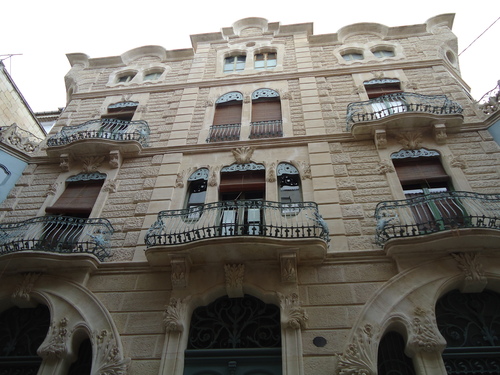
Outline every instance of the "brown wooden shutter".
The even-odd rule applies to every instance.
[[[390,84],[369,85],[365,85],[365,89],[370,100],[381,96],[390,94],[402,92],[401,88],[400,87],[400,83],[388,83]]]
[[[213,125],[237,124],[241,124],[242,106],[242,101],[237,101],[239,102],[234,102],[230,104],[220,104],[216,106]]]
[[[58,214],[75,214],[84,217],[88,217],[93,209],[96,200],[98,196],[104,180],[98,181],[89,181],[69,182],[65,190],[53,206],[45,208],[47,213]]]
[[[262,101],[257,100],[252,103],[252,122],[267,121],[282,120],[281,113],[281,105],[279,99],[272,100]]]
[[[402,185],[415,184],[425,182],[436,182],[449,180],[449,177],[446,173],[439,159],[437,158],[417,158],[412,160],[394,160],[394,165],[400,181]]]
[[[219,187],[220,192],[224,193],[229,192],[240,192],[261,191],[265,191],[265,170],[258,170],[256,171],[228,172],[221,173],[221,181]]]

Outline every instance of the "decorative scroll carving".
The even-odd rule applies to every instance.
[[[33,289],[35,283],[41,275],[40,273],[28,273],[24,275],[24,279],[20,282],[15,290],[12,295],[12,299],[22,299],[29,302],[31,298],[30,295]]]
[[[404,150],[414,150],[419,149],[421,148],[421,144],[423,140],[422,134],[418,132],[405,132],[407,133],[403,133],[398,136],[398,142],[402,145]]]
[[[216,104],[218,104],[227,102],[235,100],[236,101],[242,101],[243,99],[243,95],[239,92],[230,92],[223,95],[217,99]]]
[[[297,164],[301,171],[300,175],[302,180],[308,179],[312,179],[312,176],[311,167],[309,163],[305,161],[297,161]]]
[[[187,173],[186,172],[186,170],[183,170],[178,173],[177,174],[175,183],[175,187],[178,188],[183,188],[184,186],[184,178],[186,174],[189,173],[189,169]]]
[[[252,94],[251,99],[254,100],[261,98],[279,97],[280,96],[278,92],[270,89],[262,88],[264,89],[259,89],[254,91]]]
[[[47,196],[51,195],[54,196],[57,192],[57,190],[60,185],[60,183],[56,182],[52,184],[51,184],[48,189],[46,195]]]
[[[269,163],[271,164],[266,164],[267,174],[266,178],[266,182],[274,183],[277,179],[276,178],[275,163]]]
[[[165,309],[163,316],[163,322],[165,326],[167,332],[182,332],[184,329],[184,321],[186,317],[186,307],[189,297],[183,300],[179,298],[171,298],[170,303]]]
[[[66,172],[64,171],[69,171],[70,167],[70,159],[69,154],[61,154],[60,157],[60,164],[61,171]]]
[[[297,261],[295,253],[291,253],[287,254],[281,254],[280,258],[281,270],[281,278],[282,282],[290,283],[297,282]]]
[[[185,258],[175,258],[171,260],[172,271],[171,274],[171,280],[173,288],[176,289],[185,288],[188,284],[188,277],[189,271],[188,264]]]
[[[92,156],[88,157],[85,157],[81,159],[81,160],[83,164],[83,172],[86,173],[91,173],[96,172],[103,162],[105,158],[104,156]]]
[[[288,91],[281,91],[281,99],[284,100],[291,100],[292,98],[292,94]]]
[[[377,373],[376,361],[377,353],[377,341],[375,336],[377,330],[371,324],[367,324],[364,326],[358,328],[351,343],[347,347],[344,353],[339,355],[338,370],[338,375],[376,375]]]
[[[251,147],[245,146],[235,149],[232,150],[232,153],[235,159],[236,163],[241,164],[245,164],[250,163],[251,159],[252,156],[255,149]]]
[[[445,346],[441,342],[439,337],[434,328],[438,329],[432,312],[424,310],[417,306],[414,311],[414,317],[412,323],[412,329],[413,331],[408,340],[408,346],[415,352],[423,351],[426,352],[434,352],[443,350]]]
[[[115,193],[117,190],[117,181],[115,180],[106,180],[102,188],[102,189],[104,192]]]
[[[23,129],[19,127],[14,123],[7,127],[0,127],[0,142],[3,142],[9,144],[15,148],[24,152],[31,153],[37,150],[39,145],[42,141],[42,139]]]
[[[208,181],[208,185],[213,187],[218,185],[218,172],[220,169],[220,167],[216,166],[218,167],[214,167],[210,168],[210,176]]]
[[[95,368],[96,370],[92,374],[101,375],[126,375],[130,363],[130,359],[125,359],[120,352],[113,335],[108,333],[105,329],[98,333],[94,333],[94,342],[96,345],[96,353]]]
[[[115,150],[113,151],[111,151],[109,157],[109,164],[111,168],[115,169],[120,167],[122,162],[122,157],[119,151]]]
[[[66,355],[67,351],[67,347],[66,342],[69,335],[67,329],[68,321],[66,318],[62,318],[58,324],[54,323],[50,332],[50,338],[48,341],[48,343],[40,347],[37,352],[41,357],[46,358],[62,358]]]
[[[387,146],[387,140],[386,131],[384,130],[378,129],[380,130],[375,130],[374,141],[377,148],[378,149],[385,149]]]
[[[287,296],[277,292],[278,297],[280,301],[281,313],[281,323],[284,328],[300,329],[305,327],[305,323],[308,319],[307,313],[305,311],[300,305],[297,294],[293,293]]]
[[[478,253],[472,252],[466,252],[462,253],[451,253],[452,257],[456,260],[458,268],[463,272],[464,276],[464,282],[462,288],[461,287],[462,292],[481,292],[487,284],[487,279],[484,272],[482,264],[479,261],[479,257]]]
[[[244,293],[243,292],[243,281],[245,268],[243,264],[227,264],[224,266],[226,287],[227,295],[231,298],[243,297]]]
[[[422,149],[405,150],[401,150],[398,152],[391,154],[391,159],[401,159],[410,158],[429,157],[433,157],[441,155],[438,152],[421,148]]]
[[[446,126],[443,124],[435,124],[433,130],[434,130],[434,134],[435,140],[437,144],[446,144],[447,138],[446,130]]]
[[[199,179],[208,180],[209,175],[209,171],[208,168],[199,168],[192,173],[188,179],[188,181],[192,181],[199,180]]]
[[[251,163],[248,163],[244,164],[233,164],[230,166],[223,167],[220,172],[233,172],[239,171],[260,170],[265,170],[265,166],[261,164]]]
[[[463,169],[467,168],[466,167],[466,162],[459,156],[450,155],[448,156],[449,162],[449,164],[453,167]]]
[[[382,160],[378,162],[377,172],[380,174],[385,174],[390,173],[395,171],[393,166],[391,162],[387,160]]]

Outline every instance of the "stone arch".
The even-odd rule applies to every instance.
[[[75,358],[80,342],[87,337],[92,341],[92,374],[99,374],[104,367],[118,371],[125,371],[130,360],[123,357],[123,349],[119,333],[110,314],[101,302],[85,287],[73,281],[50,275],[34,273],[29,273],[22,276],[3,276],[5,285],[19,285],[13,294],[11,290],[4,290],[0,291],[1,308],[11,305],[25,306],[34,305],[38,302],[47,305],[51,314],[51,326],[44,341],[37,351],[44,358],[39,374],[50,374],[67,368]]]
[[[378,344],[384,333],[396,326],[406,340],[406,351],[414,360],[416,370],[433,369],[435,374],[446,374],[441,358],[446,342],[438,330],[434,312],[436,302],[443,295],[454,288],[466,291],[480,291],[486,284],[487,277],[488,288],[500,292],[500,275],[497,270],[500,264],[500,259],[484,254],[479,257],[466,252],[449,254],[440,258],[422,262],[417,265],[409,266],[384,284],[367,302],[350,332],[345,351],[339,356],[338,371],[358,370],[370,374],[377,374],[376,363]],[[471,276],[471,271],[467,267],[480,269],[479,275]],[[403,331],[408,332],[405,338]]]

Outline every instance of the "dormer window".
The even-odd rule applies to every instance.
[[[246,60],[246,56],[244,55],[236,55],[238,56],[234,56],[226,57],[224,63],[224,72],[226,73],[230,72],[243,71],[245,68]]]
[[[395,56],[395,52],[393,50],[385,49],[379,49],[371,52],[378,58],[393,57]]]
[[[157,71],[153,71],[155,72],[151,72],[144,75],[144,81],[150,81],[157,80],[161,77],[162,73],[163,72]]]
[[[133,73],[127,73],[129,74],[125,74],[118,77],[118,83],[127,83],[131,81],[135,76],[137,74]]]
[[[359,52],[352,52],[348,53],[342,54],[343,59],[346,61],[352,61],[359,60],[363,60],[364,58],[363,54]]]
[[[277,53],[275,52],[267,52],[263,53],[255,54],[254,59],[254,67],[256,70],[260,70],[271,69],[275,68],[277,64]]]

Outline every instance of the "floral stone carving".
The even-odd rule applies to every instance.
[[[359,327],[356,332],[351,343],[347,347],[344,353],[339,355],[338,370],[338,375],[376,375],[377,373],[376,359],[377,355],[377,343],[378,329],[375,329],[371,324],[367,324],[362,327]]]
[[[179,298],[171,298],[170,303],[165,309],[163,316],[163,321],[167,332],[182,332],[184,329],[184,321],[186,313],[186,303],[188,299],[183,300]]]
[[[280,301],[281,313],[281,323],[284,328],[300,329],[305,327],[305,324],[308,319],[307,313],[305,311],[300,305],[297,294],[293,293],[287,296],[277,292],[278,297]]]

